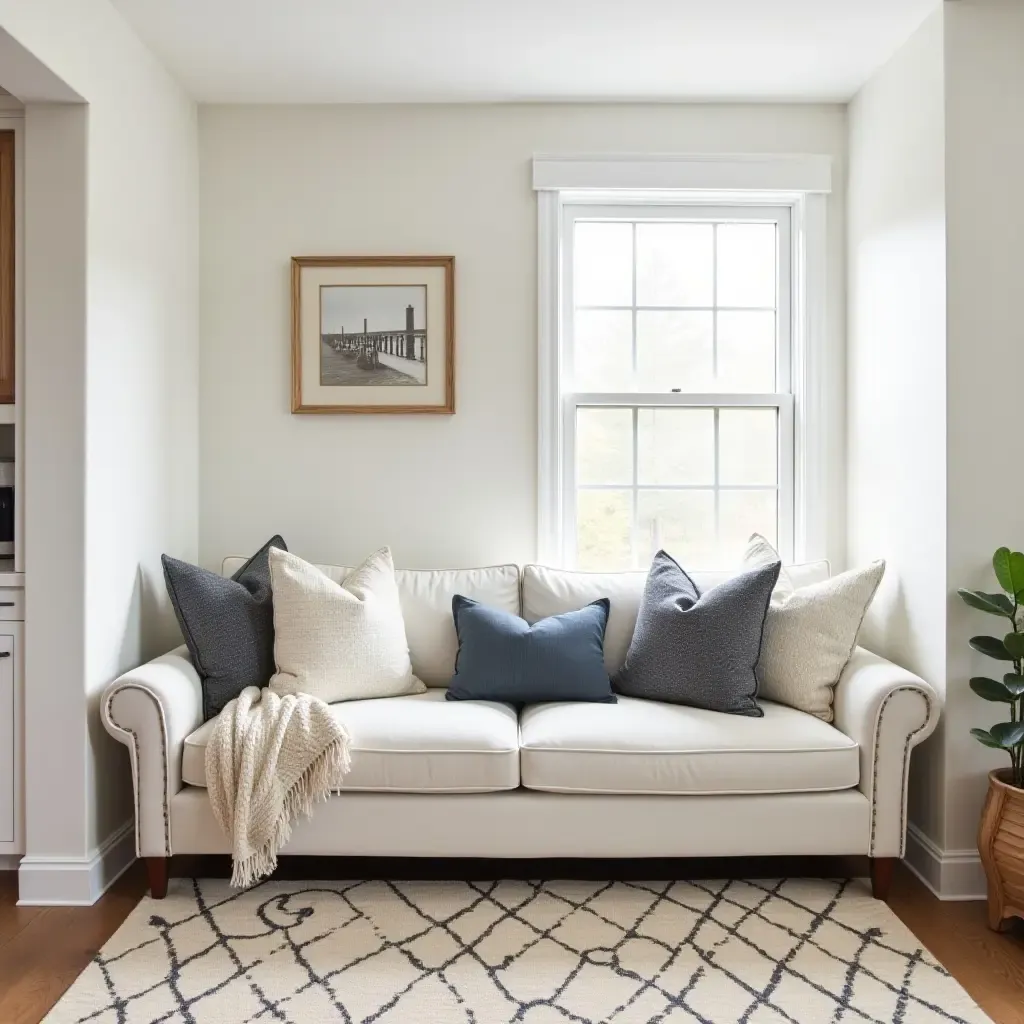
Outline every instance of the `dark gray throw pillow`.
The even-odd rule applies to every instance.
[[[281,536],[273,536],[229,580],[215,573],[165,555],[162,561],[167,590],[187,646],[202,683],[204,720],[213,718],[247,686],[265,687],[275,670],[273,611],[269,564],[269,548],[287,549]]]
[[[579,610],[545,618],[531,625],[518,616],[457,595],[453,599],[453,614],[459,643],[455,673],[445,696],[450,700],[485,700],[521,704],[559,701],[616,703],[604,662],[603,645],[610,603],[603,598]]]
[[[781,566],[778,561],[742,573],[702,593],[691,578],[666,552],[660,550],[654,559],[644,589],[633,636],[623,667],[614,680],[615,690],[625,695],[693,706],[716,711],[759,717],[764,713],[756,702],[757,686],[755,670],[760,654],[765,618]]]

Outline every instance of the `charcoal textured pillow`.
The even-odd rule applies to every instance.
[[[518,616],[456,594],[453,600],[453,614],[459,644],[455,672],[446,695],[448,700],[475,699],[523,704],[556,701],[616,703],[604,662],[603,644],[610,603],[603,598],[581,609],[543,619],[531,625]]]
[[[614,680],[616,690],[622,694],[760,718],[764,713],[756,702],[757,684],[755,669],[759,659],[766,614],[781,566],[779,562],[751,569],[701,593],[691,577],[663,550],[654,559],[644,589],[634,633],[623,667]]]
[[[269,563],[270,548],[287,549],[281,536],[273,536],[230,579],[163,554],[162,561],[167,590],[187,646],[202,683],[204,720],[213,718],[247,686],[266,687],[275,670],[273,610]]]

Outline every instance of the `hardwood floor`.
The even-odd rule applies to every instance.
[[[145,871],[136,863],[95,906],[84,908],[59,907],[43,908],[18,908],[16,872],[0,872],[0,1020],[5,1024],[37,1024],[86,966],[92,957],[114,932],[146,891]]]
[[[16,873],[0,873],[0,1023],[5,1024],[37,1024],[134,907],[147,887],[144,864],[136,863],[95,906],[87,908],[18,908]],[[936,900],[910,872],[898,865],[888,904],[997,1024],[1024,1024],[1024,923],[1018,922],[1005,934],[989,931],[983,902],[945,903]],[[852,858],[845,860],[730,861],[728,872],[713,870],[713,862],[667,862],[618,865],[619,871],[600,870],[605,861],[587,867],[586,877],[722,877],[724,873],[737,877],[868,875],[866,861]],[[396,861],[339,862],[294,857],[283,874],[293,877],[436,877],[459,877],[467,873],[466,862],[433,863],[429,869],[397,871]],[[224,858],[180,859],[172,863],[172,875],[226,875]],[[487,862],[476,862],[468,869],[473,877],[488,877]],[[533,861],[520,877],[537,877],[537,863]],[[673,866],[673,873],[658,872],[659,863]],[[509,875],[507,862],[502,863],[502,876]]]
[[[936,899],[915,876],[900,864],[889,900],[890,907],[979,1004],[996,1024],[1024,1024],[1024,923],[1017,920],[1007,932],[999,934],[988,928],[985,902],[943,902]]]

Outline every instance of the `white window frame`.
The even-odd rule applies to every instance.
[[[778,485],[780,550],[787,562],[825,557],[825,527],[830,513],[826,472],[832,441],[824,392],[833,370],[825,337],[825,197],[832,184],[828,157],[759,157],[647,156],[643,157],[537,157],[534,161],[534,186],[538,193],[538,398],[538,559],[550,565],[572,565],[575,557],[575,467],[565,453],[571,450],[579,405],[736,406],[770,405],[779,409],[780,457]],[[616,209],[620,217],[630,217],[626,207],[649,206],[659,217],[670,211],[690,218],[702,206],[711,220],[737,207],[788,209],[789,280],[779,282],[788,292],[788,302],[780,301],[780,317],[785,306],[790,320],[789,345],[779,345],[778,393],[770,395],[646,394],[600,395],[566,392],[571,356],[571,291],[566,285],[569,228],[580,210]],[[781,393],[787,379],[790,393]]]

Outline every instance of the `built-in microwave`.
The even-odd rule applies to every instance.
[[[15,520],[14,502],[15,464],[14,459],[0,459],[0,558],[14,556],[14,542]]]

